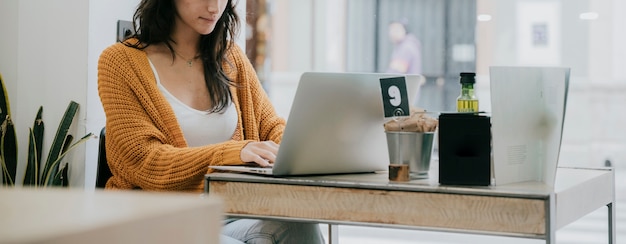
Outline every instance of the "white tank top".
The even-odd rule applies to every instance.
[[[157,84],[159,89],[173,109],[176,117],[189,147],[201,146],[211,144],[223,142],[229,140],[232,136],[236,128],[238,119],[236,110],[234,105],[231,101],[222,113],[211,113],[207,111],[201,111],[190,107],[179,100],[168,91],[161,83],[157,71],[150,60],[151,67],[156,78]]]

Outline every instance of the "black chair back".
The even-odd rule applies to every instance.
[[[96,184],[96,188],[104,188],[108,180],[112,175],[107,160],[106,156],[105,137],[106,128],[104,126],[100,133],[99,140],[98,163],[97,167]]]

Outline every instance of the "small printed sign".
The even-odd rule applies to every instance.
[[[394,77],[390,78],[381,78],[380,81],[383,104],[385,118],[394,117],[401,117],[410,115],[407,87],[405,77]]]

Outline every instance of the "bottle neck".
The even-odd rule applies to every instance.
[[[461,89],[461,95],[464,96],[470,96],[470,97],[474,96],[474,84],[468,83],[463,83]]]

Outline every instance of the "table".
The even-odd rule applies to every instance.
[[[615,243],[615,194],[614,173],[613,169],[558,168],[554,188],[540,182],[525,182],[494,186],[473,187],[461,186],[443,186],[432,180],[428,179],[405,182],[389,182],[387,173],[292,177],[283,178],[232,173],[213,173],[205,175],[205,191],[209,196],[218,195],[224,200],[226,215],[233,217],[301,221],[332,224],[329,231],[330,243],[337,242],[336,225],[358,225],[443,231],[542,239],[549,243],[555,243],[555,231],[604,206],[608,206],[608,227],[609,243]]]
[[[66,244],[83,243],[218,243],[222,217],[222,201],[216,197],[201,197],[197,194],[153,193],[138,191],[103,191],[87,192],[82,189],[71,190],[66,188],[1,188],[0,193],[0,243],[61,243]]]

